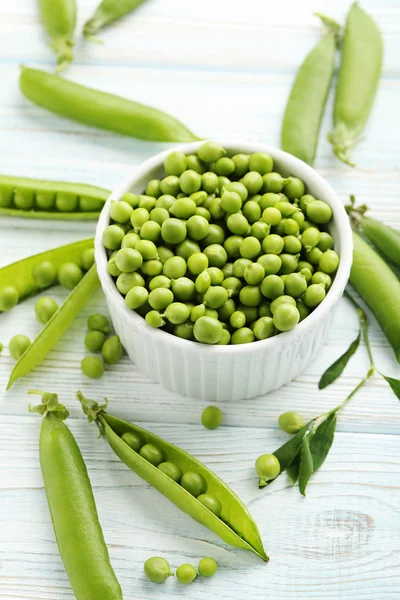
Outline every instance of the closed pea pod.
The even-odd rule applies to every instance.
[[[208,527],[218,535],[227,543],[239,548],[250,550],[265,561],[269,560],[263,548],[258,529],[245,506],[231,489],[201,462],[186,452],[153,434],[131,423],[116,418],[108,414],[94,401],[86,399],[78,392],[78,398],[90,420],[95,420],[100,424],[109,443],[114,451],[126,465],[163,494],[177,506],[197,521]],[[181,469],[183,473],[191,472],[199,474],[205,481],[207,489],[207,493],[215,497],[221,504],[221,518],[218,517],[185,489],[133,450],[120,437],[130,431],[139,433],[146,444],[153,444],[166,456],[166,460],[174,464]]]
[[[353,255],[353,263],[350,276],[350,282],[374,313],[386,337],[392,346],[398,362],[400,363],[400,314],[399,310],[400,282],[392,270],[370,246],[357,234],[353,233],[354,250]]]
[[[349,150],[358,143],[358,137],[365,127],[372,109],[381,73],[383,58],[383,44],[381,34],[374,20],[360,8],[357,2],[351,6],[347,19],[345,33],[342,48],[342,56],[335,96],[334,113],[334,130],[327,136],[333,147],[333,151],[338,158],[350,166],[354,166],[349,157]]]
[[[330,30],[321,42],[309,53],[298,72],[289,97],[284,116],[281,135],[281,141],[282,149],[292,154],[311,165],[314,161],[321,122],[333,75],[336,47],[335,39],[340,28],[338,24],[332,22]]]
[[[50,39],[49,43],[57,55],[57,72],[63,70],[68,63],[72,61],[73,57],[73,53],[72,49],[74,45],[73,35],[76,24],[77,9],[76,4],[76,0],[39,0],[39,7],[43,24]]]
[[[196,141],[196,136],[180,122],[171,116],[157,109],[150,107],[113,95],[85,87],[39,70],[22,67],[20,77],[20,87],[23,94],[31,101],[55,113],[70,119],[92,126],[142,139],[157,141]]]
[[[93,15],[85,24],[83,29],[83,33],[86,38],[91,39],[103,27],[119,19],[135,9],[145,1],[143,0],[103,0],[96,9]]]
[[[36,407],[30,406],[30,410],[43,416],[39,445],[41,469],[53,526],[59,550],[72,588],[77,600],[87,600],[91,598],[102,598],[102,600],[122,600],[122,591],[111,565],[109,555],[99,520],[92,489],[87,470],[78,446],[70,430],[63,422],[68,416],[68,411],[59,403],[55,394],[43,393],[42,404]]]
[[[363,217],[360,222],[362,229],[368,240],[394,264],[398,267],[400,267],[400,232],[374,219],[367,217]]]

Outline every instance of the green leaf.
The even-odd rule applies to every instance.
[[[344,354],[339,357],[323,374],[319,382],[318,386],[320,390],[323,389],[334,382],[343,372],[350,359],[355,353],[359,346],[361,339],[361,330],[356,339],[351,343],[349,347]]]
[[[310,440],[310,444],[309,444],[313,462],[313,471],[314,473],[321,467],[325,460],[333,443],[336,426],[336,413],[333,413],[324,421],[318,427]]]
[[[305,436],[301,447],[300,459],[299,480],[299,487],[300,493],[304,496],[306,495],[305,492],[309,479],[313,472],[313,460],[312,455],[310,449],[310,434]]]
[[[381,374],[390,386],[392,390],[399,400],[400,400],[400,380],[390,377],[386,376],[381,373]]]
[[[287,468],[286,471],[288,476],[290,480],[295,485],[298,479],[300,466],[300,452],[298,452],[296,456],[292,462]]]
[[[313,421],[313,420],[308,423],[284,444],[273,453],[279,461],[281,469],[280,473],[286,470],[289,466],[294,460],[301,447],[303,439],[305,435],[308,430],[310,425]]]

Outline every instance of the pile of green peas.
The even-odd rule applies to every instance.
[[[197,571],[193,565],[186,563],[179,566],[176,571],[176,576],[179,582],[183,584],[190,584],[195,580],[198,574],[204,577],[211,577],[216,573],[217,565],[216,560],[210,557],[206,557],[200,560]],[[161,583],[165,582],[167,578],[174,575],[171,569],[169,562],[163,557],[154,556],[146,560],[144,564],[144,571],[148,580],[157,583]]]
[[[226,150],[214,142],[204,142],[196,154],[186,155],[178,151],[171,152],[164,161],[165,178],[150,180],[143,195],[128,193],[110,207],[111,224],[103,231],[103,243],[108,252],[108,270],[127,307],[138,312],[150,326],[162,329],[179,337],[207,344],[241,344],[269,338],[277,333],[291,330],[323,301],[339,265],[339,257],[333,249],[334,241],[327,228],[332,218],[332,209],[327,203],[308,194],[303,181],[295,177],[284,177],[275,171],[272,157],[264,153],[227,155]]]
[[[207,483],[204,477],[200,473],[193,471],[187,471],[183,473],[179,466],[168,460],[163,450],[152,443],[146,443],[142,435],[133,431],[129,431],[122,434],[121,438],[130,448],[136,452],[143,458],[161,471],[182,487],[198,500],[202,504],[219,518],[221,514],[222,508],[221,502],[214,495],[207,493]]]
[[[87,323],[88,331],[85,337],[84,342],[85,348],[90,352],[95,353],[100,352],[102,358],[93,355],[85,357],[81,362],[81,369],[84,375],[90,378],[95,379],[101,378],[104,374],[105,368],[104,364],[110,365],[118,363],[122,358],[124,350],[119,338],[117,335],[109,336],[111,329],[109,322],[106,316],[98,313],[89,316]]]

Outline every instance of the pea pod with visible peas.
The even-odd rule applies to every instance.
[[[143,0],[103,0],[96,9],[92,17],[85,23],[83,31],[84,36],[88,39],[93,39],[93,36],[103,27],[119,19],[135,9],[145,1]]]
[[[235,547],[251,551],[265,561],[269,558],[265,552],[258,529],[246,507],[230,488],[202,463],[186,452],[140,427],[112,416],[105,412],[106,405],[101,407],[97,402],[87,399],[78,391],[77,396],[90,423],[94,420],[114,451],[125,464],[146,481],[152,485],[183,511],[218,535],[227,543]],[[183,471],[182,486],[156,466],[163,461],[171,463]],[[203,494],[221,505],[220,517],[198,499],[197,496]],[[152,462],[143,457],[151,455]],[[136,443],[130,445],[132,436]],[[157,461],[152,460],[157,455]]]
[[[22,66],[20,76],[20,88],[23,95],[36,104],[54,113],[87,125],[142,139],[155,141],[190,142],[198,139],[188,128],[175,118],[157,109],[114,95],[89,88],[47,73],[43,71]]]
[[[39,0],[39,6],[43,25],[50,39],[49,44],[53,49],[57,56],[57,67],[56,71],[59,72],[63,70],[67,64],[73,60],[73,49],[74,43],[73,36],[76,24],[77,12],[76,0]]]
[[[123,600],[122,592],[112,566],[99,519],[88,473],[77,442],[64,421],[68,416],[68,410],[58,402],[57,394],[35,392],[29,392],[42,395],[42,405],[30,406],[29,410],[43,416],[41,428],[39,449],[41,469],[53,526],[60,554],[72,588],[77,600],[86,600],[97,598],[104,600]]]
[[[7,390],[21,377],[26,375],[39,365],[69,327],[74,319],[89,300],[100,284],[97,274],[96,266],[94,264],[91,268],[72,291],[64,302],[48,322],[26,351],[17,362],[12,372],[7,386]]]
[[[56,278],[58,270],[66,261],[79,263],[86,250],[93,248],[94,239],[90,239],[85,240],[62,246],[35,255],[18,261],[0,269],[0,311],[8,310],[14,306],[20,301],[56,283]]]
[[[350,276],[350,282],[374,313],[386,337],[392,346],[398,362],[400,363],[400,312],[399,308],[400,290],[400,282],[395,274],[380,256],[357,234],[353,232],[354,249],[353,254],[353,263]]]
[[[281,140],[282,149],[292,154],[311,165],[314,161],[321,122],[333,75],[337,40],[340,25],[329,19],[321,17],[324,23],[328,28],[328,33],[324,38],[308,55],[301,66],[296,76],[287,104],[282,125]]]
[[[0,215],[45,219],[76,220],[97,219],[110,193],[108,190],[94,186],[85,184],[38,180],[30,178],[0,175]]]
[[[362,10],[357,2],[352,5],[348,14],[342,49],[342,55],[336,90],[334,109],[334,130],[328,134],[328,139],[332,144],[334,154],[347,165],[354,166],[349,157],[349,150],[358,143],[358,137],[366,125],[373,106],[382,68],[383,56],[383,44],[381,34],[376,24],[370,16]]]

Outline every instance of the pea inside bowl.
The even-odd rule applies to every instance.
[[[115,329],[130,357],[151,378],[176,392],[209,400],[241,399],[269,392],[286,383],[301,373],[320,350],[328,331],[332,316],[349,277],[352,253],[351,229],[343,206],[330,186],[309,166],[283,151],[259,144],[207,144],[196,142],[157,155],[145,162],[112,193],[101,214],[97,227],[95,246],[98,271]]]

